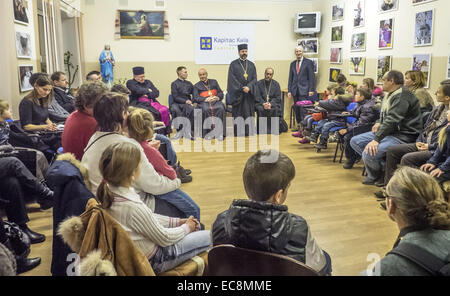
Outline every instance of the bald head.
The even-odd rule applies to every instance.
[[[200,80],[204,82],[206,82],[208,78],[208,74],[206,69],[205,68],[201,68],[200,70],[199,68],[198,75]]]

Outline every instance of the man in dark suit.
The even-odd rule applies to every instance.
[[[303,46],[298,46],[295,50],[295,54],[297,59],[291,63],[289,72],[288,93],[288,97],[293,99],[294,103],[305,100],[314,95],[315,87],[315,81],[314,66],[312,60],[303,57]],[[303,119],[305,115],[305,110],[296,105],[295,104],[296,119],[299,124]]]

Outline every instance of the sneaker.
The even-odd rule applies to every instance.
[[[310,136],[306,136],[305,138],[311,142],[317,143],[318,137],[319,136],[312,135]]]
[[[310,142],[306,137],[298,141],[300,144],[310,144]]]
[[[299,130],[298,132],[294,133],[292,133],[293,138],[294,137],[303,138],[304,136],[302,132],[302,131]]]

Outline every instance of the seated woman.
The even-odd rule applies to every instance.
[[[135,188],[149,207],[156,213],[171,216],[188,217],[184,210],[187,208],[199,207],[190,199],[184,199],[179,194],[170,194],[181,186],[179,178],[172,180],[157,173],[146,157],[140,144],[133,139],[127,137],[123,134],[123,130],[126,124],[128,113],[128,101],[124,95],[117,93],[106,93],[94,104],[94,117],[98,125],[98,131],[94,133],[84,151],[82,162],[89,171],[89,179],[92,185],[93,192],[95,192],[102,180],[98,165],[99,160],[106,147],[112,144],[120,142],[128,142],[137,146],[140,150],[142,154],[142,172],[133,184]],[[155,198],[154,195],[162,196],[165,198]]]
[[[99,164],[102,181],[97,190],[97,197],[103,207],[124,227],[139,250],[148,258],[155,273],[158,274],[173,268],[187,260],[208,249],[211,244],[210,231],[199,231],[200,227],[198,220],[191,216],[186,219],[173,218],[156,214],[142,202],[139,196],[132,187],[132,182],[140,177],[141,170],[141,163],[146,159],[141,159],[142,154],[139,148],[132,143],[123,142],[109,145],[102,153]]]
[[[423,89],[426,84],[426,80],[423,72],[419,71],[405,71],[405,77],[404,86],[408,88],[412,92],[414,93],[419,101],[421,109],[422,114],[431,112],[435,104],[433,99],[427,90]]]
[[[37,178],[44,181],[47,170],[49,166],[47,159],[41,151],[35,149],[18,147],[17,145],[24,144],[24,146],[32,147],[36,147],[36,139],[35,141],[28,135],[24,133],[17,133],[11,130],[7,121],[12,118],[12,113],[7,102],[0,100],[0,146],[6,146],[10,145],[10,142],[15,144],[12,148],[16,149],[17,147],[19,150],[17,156],[25,165],[30,159],[34,162],[30,165],[35,168],[35,173]]]
[[[19,105],[19,113],[21,124],[24,130],[28,132],[40,132],[40,137],[43,142],[49,146],[54,154],[61,145],[61,138],[57,125],[50,120],[49,115],[48,106],[50,105],[52,98],[52,83],[49,77],[46,75],[40,74],[33,83],[34,88],[32,92],[22,99]],[[50,153],[46,154],[48,160]]]
[[[438,183],[431,177],[419,170],[407,167],[402,167],[396,171],[386,188],[386,205],[388,217],[396,223],[400,232],[392,251],[377,263],[373,271],[368,270],[364,273],[383,276],[424,276],[431,275],[427,270],[411,260],[396,253],[401,251],[414,258],[414,254],[408,253],[404,248],[408,246],[417,250],[421,253],[426,252],[430,256],[443,261],[448,260],[450,253],[450,204],[444,198],[443,192]],[[424,258],[416,258],[419,260]]]

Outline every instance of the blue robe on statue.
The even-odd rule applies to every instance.
[[[108,84],[113,82],[113,64],[109,59],[105,60],[107,57],[107,53],[108,51],[104,50],[103,50],[99,58],[101,70],[101,75],[105,84]],[[112,61],[115,61],[113,54],[110,50],[110,57]]]

